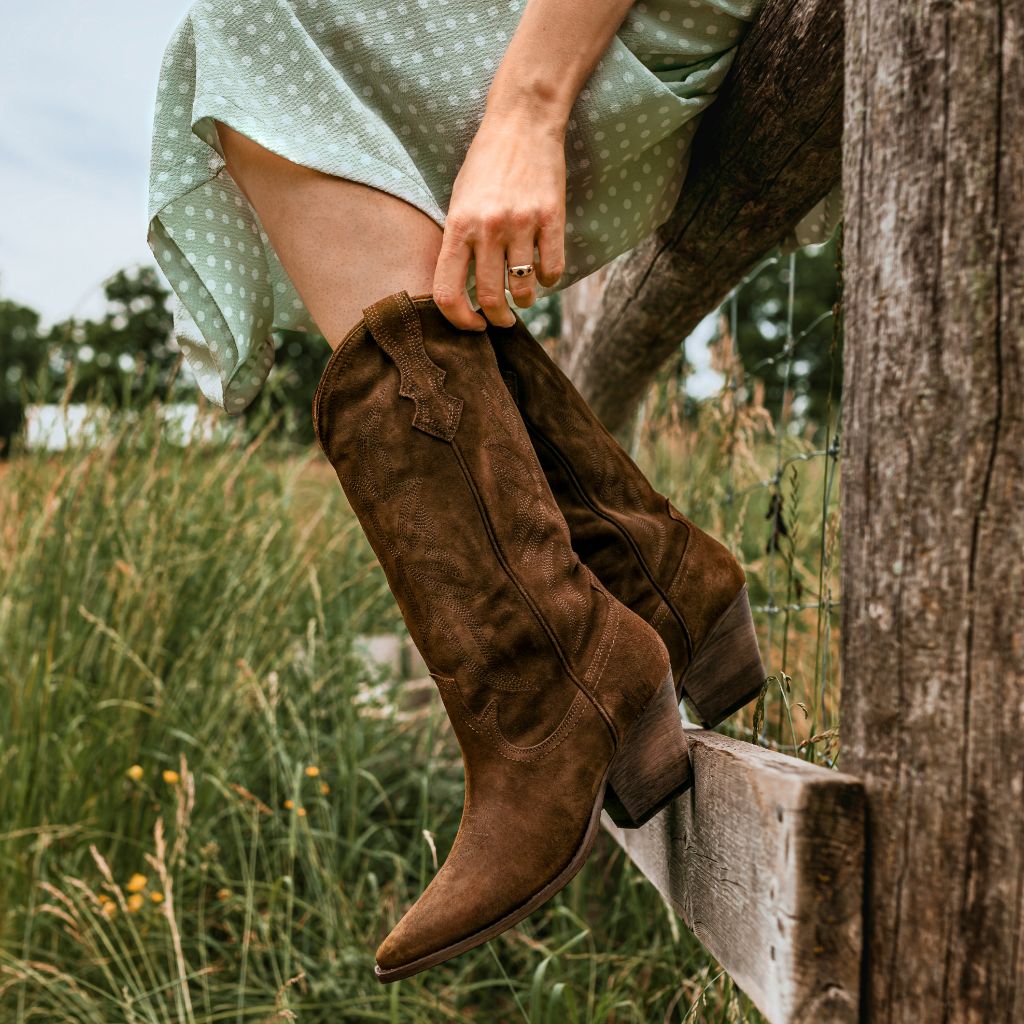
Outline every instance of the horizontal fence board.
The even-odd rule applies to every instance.
[[[864,791],[857,779],[706,730],[690,729],[695,786],[638,830],[618,829],[603,812],[603,825],[739,986],[773,1024],[846,1024],[858,1020],[862,930],[865,830]]]

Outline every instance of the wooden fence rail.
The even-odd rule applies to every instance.
[[[858,1020],[865,850],[864,790],[857,779],[709,731],[693,729],[690,734],[695,786],[638,830],[621,830],[604,814],[602,823],[669,904],[773,1024],[844,1024]]]

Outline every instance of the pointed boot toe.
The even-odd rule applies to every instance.
[[[381,981],[394,980],[415,973],[414,964],[419,960],[430,953],[434,947],[433,938],[429,923],[422,915],[411,908],[379,945],[375,953],[375,974]]]
[[[690,765],[665,645],[652,627],[614,598],[573,551],[568,530],[504,383],[487,336],[454,328],[429,296],[412,297],[402,290],[372,304],[330,357],[314,397],[313,419],[318,438],[379,560],[414,641],[434,678],[462,751],[466,794],[458,834],[442,867],[377,950],[376,976],[383,982],[409,976],[475,947],[517,923],[561,889],[583,865],[596,837],[606,787],[614,781],[620,798],[614,812],[631,821],[645,819],[690,784]]]
[[[535,764],[538,771],[557,772],[568,788],[560,794],[548,794],[544,786],[534,785],[530,803],[510,791],[516,783],[526,796],[531,773],[508,773],[501,764],[488,765],[476,758],[460,827],[450,853],[425,889],[376,950],[375,974],[382,983],[404,978],[475,947],[518,923],[562,889],[582,867],[592,848],[599,826],[606,768],[613,746],[604,723],[596,718],[580,730],[579,741],[588,740],[595,745],[589,759],[581,757],[579,748],[567,745],[563,753],[542,758]],[[561,760],[573,756],[577,764],[570,770]]]

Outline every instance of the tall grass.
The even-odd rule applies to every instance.
[[[691,418],[679,419],[679,396],[661,394],[660,409],[641,428],[638,459],[654,483],[686,514],[730,547],[745,569],[762,656],[769,676],[759,705],[735,715],[723,728],[739,736],[828,767],[837,767],[840,753],[839,728],[839,463],[834,425],[800,424],[772,414],[763,404],[763,387],[753,380],[746,395],[726,386],[715,398],[702,402]],[[743,381],[742,367],[729,350],[728,329],[723,327],[718,367],[731,379]],[[671,378],[662,377],[661,390],[671,385]]]
[[[179,448],[163,441],[153,411],[89,451],[15,457],[0,486],[0,1020],[120,1024],[300,1021],[674,1022],[760,1019],[604,832],[584,869],[565,890],[514,930],[422,975],[383,988],[373,977],[373,950],[442,862],[457,829],[462,801],[462,762],[438,700],[416,706],[402,680],[373,669],[357,653],[356,636],[401,629],[393,599],[332,474],[318,451],[284,457],[265,441]]]

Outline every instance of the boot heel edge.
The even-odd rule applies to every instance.
[[[609,769],[604,807],[615,824],[623,828],[637,828],[648,821],[676,796],[690,787],[692,781],[687,742],[671,671],[621,741]]]
[[[681,680],[682,698],[690,714],[705,728],[713,728],[758,696],[764,682],[765,673],[758,645],[746,586],[744,586],[713,626]]]

